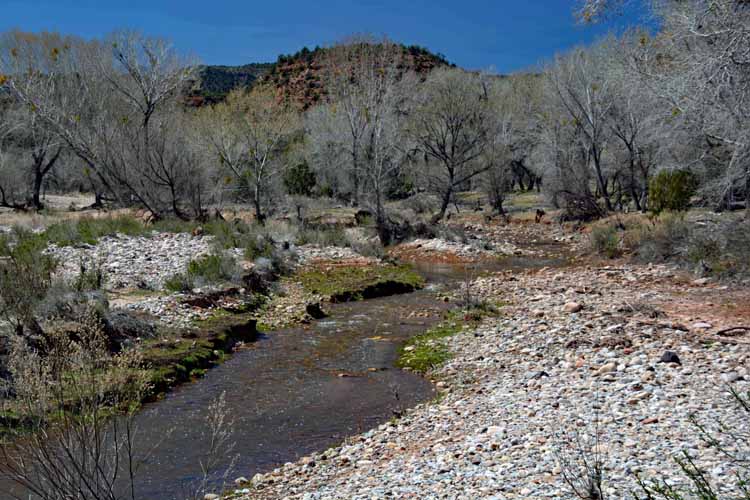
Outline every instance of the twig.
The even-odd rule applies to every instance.
[[[750,331],[750,327],[744,326],[736,326],[734,327],[726,328],[716,332],[716,335],[723,336],[721,335],[732,336],[734,335],[725,335],[730,332],[737,331]]]

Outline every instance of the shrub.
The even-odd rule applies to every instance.
[[[593,228],[590,235],[590,242],[593,250],[600,255],[604,255],[610,259],[621,255],[621,239],[617,230],[615,227],[608,225],[606,226],[598,226]]]
[[[77,498],[115,498],[99,492],[112,492],[117,487],[133,485],[135,472],[146,457],[136,442],[135,417],[138,404],[148,389],[146,373],[141,367],[141,358],[135,350],[125,350],[113,355],[107,348],[107,338],[97,313],[88,313],[75,321],[50,325],[42,349],[33,348],[22,342],[14,342],[9,356],[10,382],[13,395],[13,406],[23,418],[26,429],[12,429],[10,439],[0,439],[0,475],[33,493],[33,497],[46,499]],[[108,418],[116,409],[123,410],[117,418]],[[123,470],[132,472],[123,481]],[[47,427],[52,423],[56,424],[52,432]]]
[[[710,263],[716,263],[721,258],[722,252],[722,246],[720,241],[712,235],[702,232],[691,231],[691,234],[687,241],[686,248],[686,256],[689,262],[696,264],[701,262]]]
[[[639,236],[639,240],[637,254],[640,259],[649,262],[662,262],[679,256],[683,252],[688,238],[690,234],[690,228],[682,216],[675,214],[668,214],[662,218],[653,225],[649,227],[643,227]]]
[[[189,275],[202,278],[210,282],[215,282],[232,279],[236,275],[237,267],[237,261],[232,257],[224,254],[218,255],[213,254],[189,262],[187,271]]]
[[[293,166],[286,170],[283,180],[287,193],[291,195],[304,196],[312,196],[315,187],[317,183],[316,175],[310,168],[307,162],[302,162]]]
[[[747,458],[750,452],[750,439],[745,431],[737,428],[736,422],[746,422],[750,414],[750,393],[742,394],[733,388],[729,389],[734,411],[734,422],[719,422],[718,429],[713,431],[705,422],[699,421],[697,416],[690,417],[695,429],[706,447],[711,449],[724,459],[720,467],[728,469],[724,479],[719,484],[715,484],[706,470],[699,466],[697,460],[699,456],[691,455],[687,450],[673,458],[687,481],[686,487],[675,486],[674,482],[659,478],[647,481],[640,477],[636,477],[642,491],[633,493],[636,500],[714,500],[729,498],[740,500],[750,500],[750,466]]]
[[[225,254],[212,254],[191,261],[188,265],[186,272],[175,275],[165,281],[164,288],[170,291],[179,292],[186,292],[191,290],[196,287],[220,283],[237,279],[239,272],[239,267],[237,261],[233,256]]]
[[[169,291],[174,292],[189,292],[193,287],[193,283],[191,282],[187,273],[178,273],[166,279],[164,283],[164,288]]]
[[[195,221],[185,221],[175,218],[166,218],[154,222],[151,227],[155,232],[172,233],[192,233],[198,227],[204,227]]]
[[[352,243],[352,249],[359,254],[366,257],[381,259],[385,257],[385,250],[379,239],[375,238],[371,238]]]
[[[88,267],[84,261],[81,261],[79,271],[72,284],[73,289],[77,292],[84,292],[100,290],[102,289],[105,281],[105,275],[101,265],[95,263],[89,266]]]
[[[731,259],[737,271],[744,272],[750,272],[750,221],[746,220],[730,224],[723,232],[726,236],[726,244],[723,250],[725,256]]]
[[[672,211],[685,211],[689,207],[690,199],[694,194],[697,187],[697,179],[691,172],[684,170],[663,170],[656,175],[650,180],[649,187],[649,202],[651,211],[658,214],[665,210]]]
[[[37,334],[42,331],[35,318],[36,310],[45,298],[52,284],[52,275],[57,266],[57,260],[43,252],[46,247],[45,240],[32,232],[19,228],[14,228],[10,235],[0,236],[0,302],[0,314],[21,334]]]
[[[272,239],[266,235],[260,234],[250,238],[244,243],[244,257],[249,260],[255,260],[259,258],[269,258],[273,256],[275,248]]]

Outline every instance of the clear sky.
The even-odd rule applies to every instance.
[[[0,0],[0,30],[18,28],[28,31],[49,30],[89,37],[99,37],[119,28],[129,28],[171,39],[181,51],[194,55],[206,64],[238,64],[273,61],[279,53],[292,53],[304,46],[327,45],[355,32],[382,35],[403,43],[423,45],[463,67],[474,69],[492,68],[503,73],[526,68],[566,48],[591,41],[613,26],[583,27],[575,24],[572,14],[576,0],[295,0]],[[636,21],[637,17],[629,13],[615,21],[617,27]]]

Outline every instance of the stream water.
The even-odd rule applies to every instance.
[[[441,315],[450,305],[436,299],[436,295],[460,283],[467,274],[463,268],[446,265],[419,265],[419,270],[427,277],[428,287],[414,293],[329,306],[330,316],[311,324],[263,334],[257,341],[243,348],[200,380],[177,388],[159,401],[146,405],[138,418],[138,441],[149,445],[158,444],[155,452],[139,471],[137,498],[153,500],[185,499],[201,477],[200,461],[209,445],[205,422],[210,403],[224,392],[228,410],[234,419],[232,440],[235,444],[236,461],[229,482],[240,475],[250,478],[257,472],[262,472],[339,443],[346,437],[367,430],[391,418],[395,412],[430,399],[435,395],[432,385],[425,378],[394,368],[399,345],[408,338],[425,330],[440,321]],[[517,260],[492,263],[491,270],[548,265],[545,260]],[[232,464],[232,455],[226,455],[217,465],[217,471],[223,471]],[[222,478],[213,476],[213,483],[218,490]]]

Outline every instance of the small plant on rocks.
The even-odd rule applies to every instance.
[[[67,221],[54,224],[47,228],[42,235],[44,239],[59,246],[69,246],[83,243],[88,244],[96,244],[99,238],[119,234],[130,236],[136,236],[144,234],[149,231],[143,223],[134,217],[125,215],[97,218],[85,217],[75,221]]]
[[[680,256],[684,250],[687,241],[690,235],[690,229],[683,216],[675,214],[665,214],[653,226],[642,228],[639,238],[637,253],[640,260],[651,262],[663,262]]]
[[[597,253],[611,259],[617,257],[622,254],[621,245],[621,240],[616,228],[610,225],[594,227],[591,232],[590,241],[592,249]]]
[[[189,263],[186,272],[178,274],[166,280],[164,285],[165,289],[175,292],[187,292],[199,286],[211,285],[229,281],[236,279],[239,274],[239,267],[236,259],[232,256],[225,254],[212,254],[194,260]]]
[[[720,422],[716,431],[711,431],[694,416],[692,421],[706,447],[718,451],[725,459],[725,463],[730,469],[732,473],[728,482],[720,485],[713,484],[708,475],[697,463],[697,458],[685,452],[674,458],[687,481],[688,485],[681,487],[659,479],[648,481],[638,478],[641,492],[635,494],[636,500],[718,500],[723,499],[750,500],[750,436],[746,430]],[[750,416],[750,393],[742,394],[730,387],[729,393],[735,410],[740,416],[739,422],[746,422]],[[733,492],[728,496],[729,491]]]
[[[589,434],[573,431],[559,436],[555,454],[560,467],[562,479],[574,496],[582,500],[604,500],[604,464],[605,458],[601,441],[601,433],[599,427],[599,421],[597,415]]]

